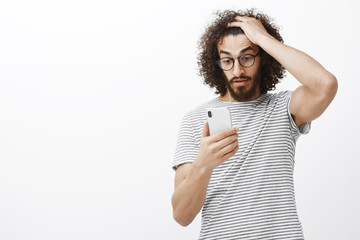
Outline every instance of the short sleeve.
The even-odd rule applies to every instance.
[[[288,90],[283,92],[285,93],[285,99],[287,110],[287,112],[291,125],[292,132],[293,134],[296,138],[300,136],[301,135],[305,135],[310,132],[311,126],[311,121],[304,124],[299,127],[301,128],[298,128],[292,116],[291,115],[289,105],[290,107],[290,102],[293,92],[294,91]]]
[[[199,148],[195,142],[194,133],[191,124],[185,114],[185,116],[182,119],[180,124],[180,128],[179,128],[175,153],[172,165],[173,170],[177,171],[176,170],[178,166],[184,163],[190,162],[194,161],[198,154]]]

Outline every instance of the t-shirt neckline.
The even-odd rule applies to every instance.
[[[249,101],[223,101],[218,98],[220,97],[216,97],[215,100],[220,103],[224,104],[241,105],[250,105],[255,104],[263,100],[268,94],[269,93],[266,93],[259,96],[259,97],[253,100]]]

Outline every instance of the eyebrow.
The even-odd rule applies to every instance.
[[[250,46],[240,51],[239,54],[246,52],[248,50],[252,50],[254,49]],[[229,55],[231,55],[230,52],[224,51],[225,50],[220,50],[220,54],[223,53]]]

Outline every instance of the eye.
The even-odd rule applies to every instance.
[[[227,59],[222,59],[221,62],[223,64],[232,64],[232,63],[231,59],[225,58]]]
[[[242,61],[250,61],[252,58],[252,56],[248,55],[246,55],[242,57]]]

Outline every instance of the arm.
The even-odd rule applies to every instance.
[[[196,164],[186,163],[179,166],[176,171],[175,180],[175,190],[172,198],[173,214],[174,218],[180,225],[185,226],[189,225],[200,211],[204,203],[206,195],[206,191],[211,177],[212,171],[209,171]]]
[[[337,78],[324,68],[315,60],[311,57],[303,52],[282,43],[271,37],[263,37],[259,43],[261,47],[287,69],[302,85],[295,90],[291,99],[289,108],[295,122],[298,127],[319,117],[326,109],[334,98],[337,91]]]
[[[310,56],[301,51],[286,45],[278,41],[270,35],[267,32],[259,20],[247,17],[236,17],[237,22],[230,23],[228,26],[237,26],[242,28],[250,41],[259,46],[270,55],[273,57],[293,75],[302,85],[295,90],[290,101],[290,111],[298,128],[305,123],[313,120],[319,117],[329,105],[335,96],[338,86],[336,77],[329,72]]]
[[[231,128],[210,136],[209,135],[208,123],[206,121],[204,125],[200,146],[199,153],[193,163],[186,163],[179,166],[176,171],[175,180],[175,189],[171,200],[173,208],[173,217],[180,225],[185,226],[189,225],[200,211],[204,203],[206,196],[206,191],[214,168],[220,165],[237,152],[238,148],[238,128]]]

